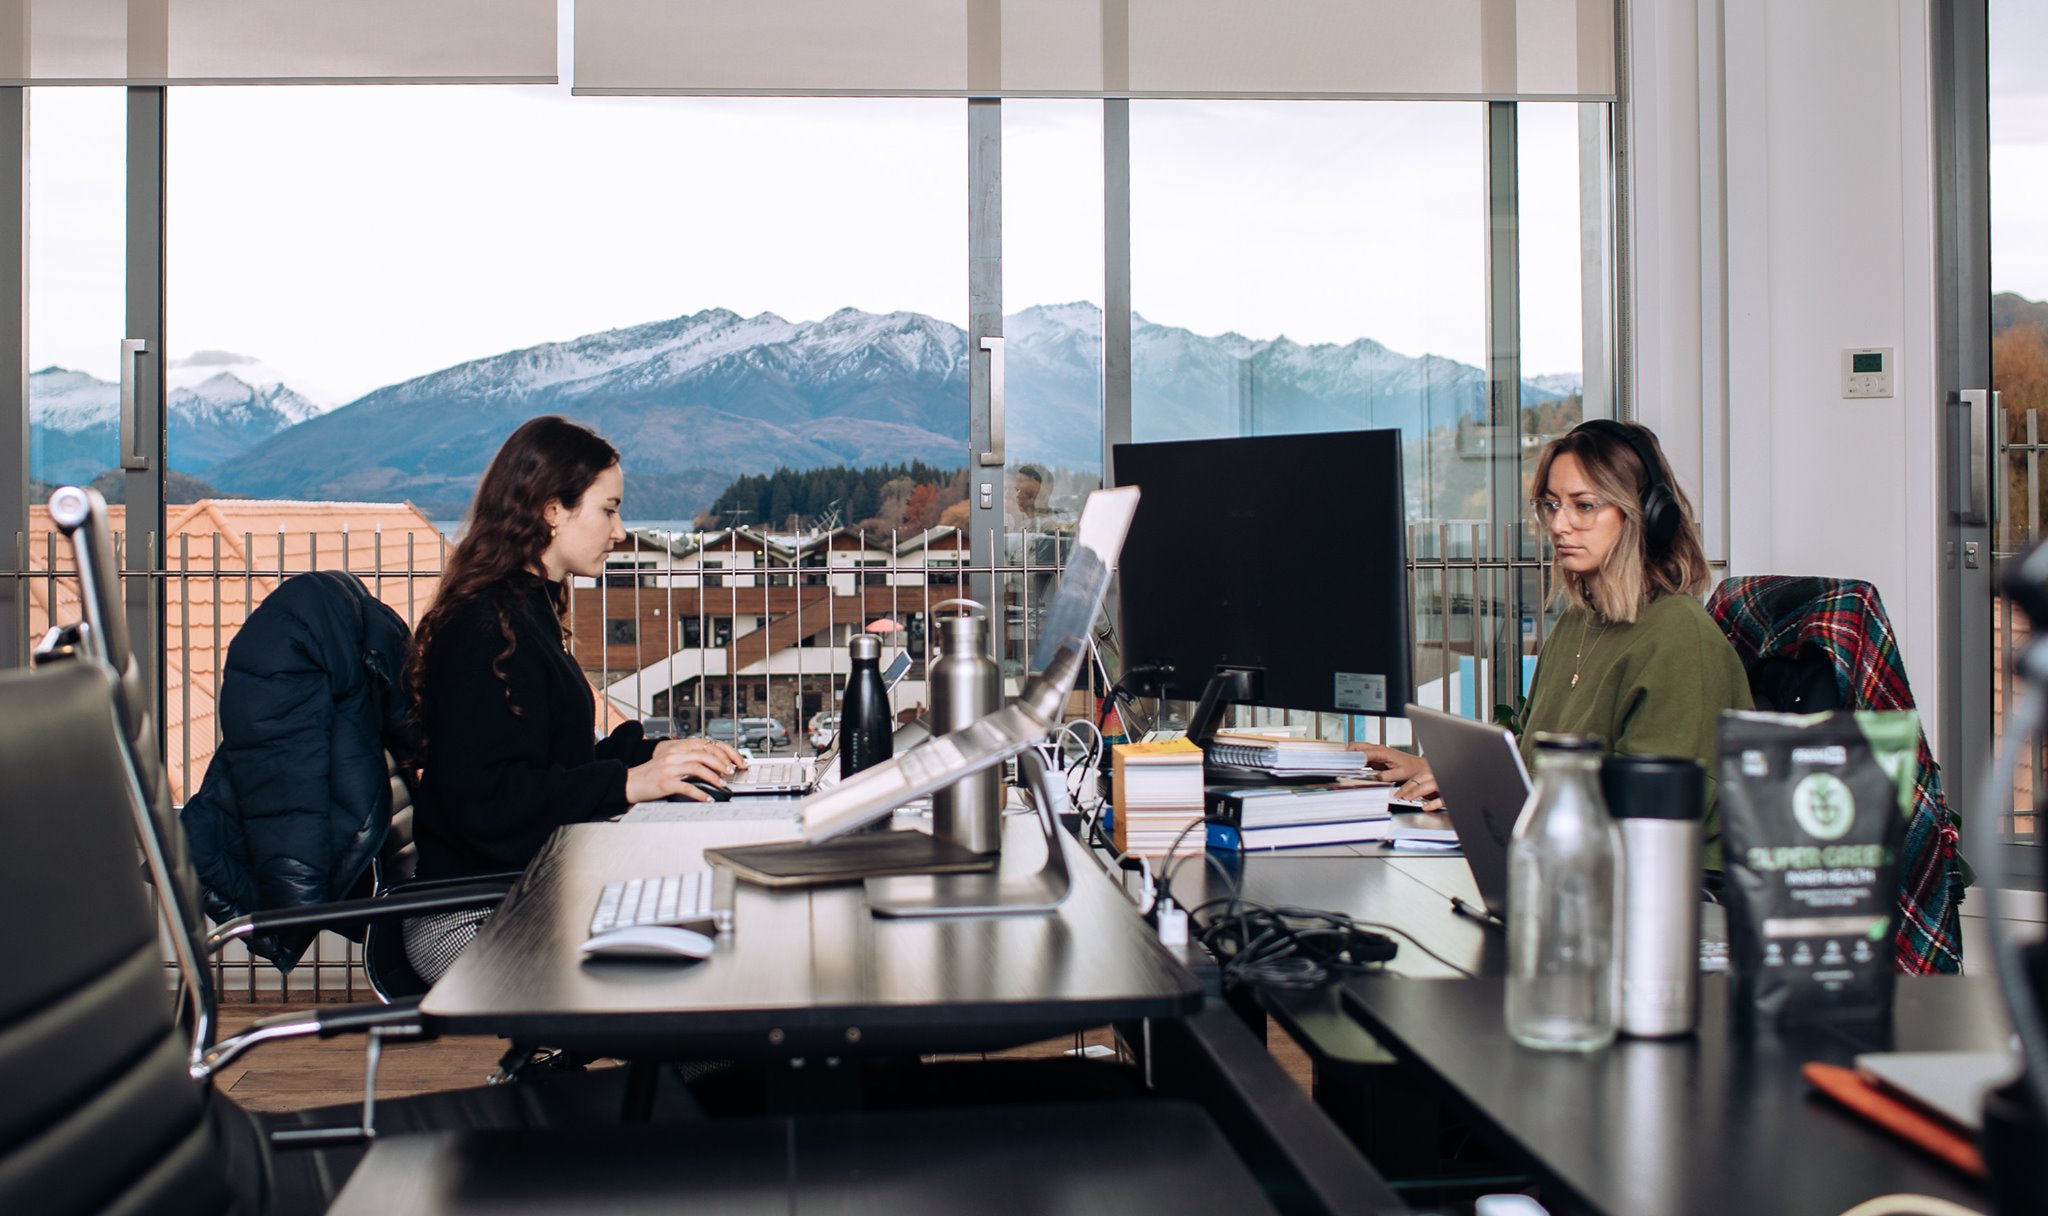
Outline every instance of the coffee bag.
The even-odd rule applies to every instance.
[[[1723,819],[1731,966],[1737,1007],[1786,1022],[1877,1019],[1888,1016],[1895,977],[1893,940],[1897,925],[1897,855],[1909,812],[1919,725],[1913,711],[1788,715],[1724,713],[1719,734],[1719,800]]]

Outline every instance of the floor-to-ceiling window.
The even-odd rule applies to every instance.
[[[573,98],[562,88],[335,88],[180,89],[169,144],[169,500],[206,506],[174,512],[165,564],[179,573],[347,566],[377,579],[386,598],[415,620],[480,474],[502,438],[528,417],[556,412],[593,425],[620,449],[628,478],[624,515],[636,538],[613,575],[576,590],[579,656],[618,714],[699,729],[709,716],[780,716],[795,726],[831,702],[833,655],[792,651],[820,634],[911,616],[899,597],[802,587],[795,568],[819,546],[864,551],[878,563],[963,501],[965,177],[959,100]],[[167,609],[173,663],[204,677],[216,617],[236,617],[242,592],[216,578],[211,597]],[[701,641],[754,635],[758,655]],[[696,566],[758,570],[745,576],[685,574]],[[788,679],[741,679],[761,665]]]
[[[58,484],[92,482],[119,502],[118,479],[99,480],[118,465],[124,293],[125,90],[117,88],[37,88],[29,91],[28,213],[29,217],[29,494],[38,503]]]
[[[1103,482],[1103,102],[1090,99],[1013,99],[1001,103],[1001,229],[1005,413],[1002,487],[1005,536],[1000,548],[1003,563],[1019,571],[1004,580],[990,615],[1001,619],[1000,659],[1012,677],[1023,672],[1059,568],[1063,566],[1082,500]]]
[[[1991,386],[1998,402],[1993,426],[2000,450],[1992,465],[1992,544],[2000,568],[2043,539],[2048,500],[2044,455],[2048,455],[2048,218],[2039,203],[2048,186],[2048,68],[2036,52],[2048,35],[2048,13],[2023,0],[1990,0],[1988,7],[1988,85]],[[1996,724],[2006,722],[2019,691],[2012,676],[2013,657],[2029,636],[2027,619],[2002,597],[1994,600],[1991,688]],[[2005,839],[2038,849],[2042,831],[2035,815],[2048,766],[2048,745],[2037,740],[2018,769]],[[2038,859],[2027,869],[2039,874]]]
[[[629,518],[647,526],[647,547],[594,587],[589,639],[600,684],[646,671],[687,640],[803,627],[773,602],[710,619],[710,591],[839,586],[799,567],[961,561],[924,540],[967,518],[965,277],[969,181],[964,102],[952,98],[569,97],[565,87],[172,87],[167,125],[168,348],[159,354],[167,399],[165,579],[167,647],[197,665],[233,610],[227,576],[347,563],[416,617],[483,459],[519,418],[555,409],[594,421],[626,452]],[[1519,531],[1520,488],[1491,471],[1581,407],[1585,176],[1579,102],[1523,103],[1509,169],[1517,178],[1517,326],[1488,298],[1488,192],[1499,131],[1481,100],[1135,100],[1004,99],[1000,253],[1010,415],[998,494],[1024,562],[1099,480],[1106,409],[1139,439],[1386,426],[1403,432],[1415,553],[1437,563],[1496,561],[1495,535]],[[1478,713],[1476,617],[1492,615],[1533,646],[1535,591],[1444,568],[1417,601],[1418,631],[1439,659],[1423,678],[1443,702]],[[1104,263],[1104,114],[1128,105],[1129,265]],[[1104,280],[1121,274],[1133,304],[1128,380],[1105,362]],[[690,698],[697,715],[760,708],[730,668]],[[1515,426],[1488,419],[1502,342],[1517,351]],[[692,570],[697,599],[656,621],[639,605]],[[117,376],[118,324],[79,382],[104,397]],[[1601,92],[1596,54],[1559,90],[1524,69],[1520,86],[1544,93]],[[674,684],[632,692],[631,709],[661,716],[680,708]],[[1026,623],[1043,588],[1024,579],[1014,606]],[[172,716],[203,737],[207,707]],[[888,614],[908,633],[923,625],[915,610]],[[203,610],[178,596],[210,587]],[[1422,96],[1446,86],[1396,80]],[[117,232],[100,247],[118,265]]]

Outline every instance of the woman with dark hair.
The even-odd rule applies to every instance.
[[[650,742],[637,722],[622,726],[601,742],[595,738],[595,701],[590,683],[567,649],[568,577],[602,577],[606,553],[625,535],[619,519],[624,480],[617,451],[594,431],[558,416],[527,421],[504,442],[478,485],[460,542],[446,564],[434,602],[419,623],[405,676],[421,740],[415,825],[419,877],[441,879],[523,869],[555,827],[619,814],[631,803],[675,797],[704,801],[711,797],[695,780],[718,785],[745,761],[731,746],[706,739]],[[424,978],[436,979],[475,933],[486,913],[464,912],[415,919],[406,924],[407,955]]]
[[[1536,465],[1530,507],[1552,543],[1553,598],[1566,608],[1540,651],[1518,740],[1526,760],[1532,761],[1537,732],[1594,733],[1616,753],[1698,758],[1706,767],[1708,806],[1712,805],[1719,714],[1752,705],[1741,659],[1699,601],[1711,576],[1690,507],[1651,431],[1636,424],[1599,420],[1582,424],[1545,447]],[[1434,802],[1439,793],[1427,759],[1376,745],[1359,744],[1387,779],[1401,782],[1395,797]],[[1709,819],[1707,864],[1719,868],[1718,831]]]

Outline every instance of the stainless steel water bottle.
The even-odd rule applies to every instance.
[[[1000,671],[989,652],[989,626],[984,607],[973,600],[955,599],[934,606],[938,655],[931,663],[928,676],[931,693],[933,734],[942,734],[963,728],[1000,707]],[[935,792],[933,799],[933,834],[977,853],[995,852],[1000,846],[1003,794],[1000,769],[990,769]],[[938,616],[951,607],[960,610],[952,615]]]
[[[1691,758],[1611,756],[1603,764],[1602,783],[1610,811],[1620,825],[1625,862],[1622,913],[1620,1033],[1638,1037],[1672,1037],[1692,1033],[1698,1020],[1701,882],[1701,837],[1705,782],[1703,766]]]

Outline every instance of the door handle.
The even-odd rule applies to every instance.
[[[147,339],[127,338],[121,342],[120,386],[119,468],[135,470],[148,469],[148,455],[143,451],[138,413],[138,403],[141,359],[148,351]]]
[[[979,347],[989,353],[990,363],[988,421],[989,450],[980,453],[978,459],[979,466],[1002,467],[1005,463],[1004,339],[999,336],[984,336],[979,341]]]

